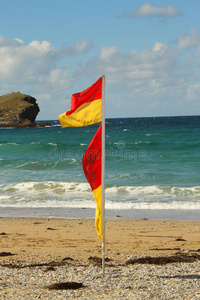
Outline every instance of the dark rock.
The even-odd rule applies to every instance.
[[[24,127],[33,127],[50,126],[49,122],[44,124],[42,123],[35,123],[35,120],[40,110],[38,104],[36,103],[36,99],[28,95],[22,94],[19,92],[14,92],[0,97],[0,127],[13,127],[17,128]]]
[[[47,289],[52,290],[66,290],[70,289],[74,290],[84,287],[82,283],[76,282],[62,282],[60,283],[56,283],[46,287]]]

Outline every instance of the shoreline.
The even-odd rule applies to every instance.
[[[200,210],[189,210],[167,209],[105,209],[105,220],[139,220],[143,219],[154,220],[189,221],[200,221]],[[37,218],[65,219],[95,219],[95,209],[89,208],[79,208],[61,207],[53,208],[55,207],[35,208],[29,208],[7,207],[0,207],[0,218]]]

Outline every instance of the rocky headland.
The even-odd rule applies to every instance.
[[[35,98],[31,97],[30,95],[22,94],[19,92],[12,92],[14,93],[7,94],[0,97],[0,127],[13,127],[17,128],[24,127],[38,127],[50,125],[52,124],[44,122],[42,123],[36,123],[35,120],[40,110]]]

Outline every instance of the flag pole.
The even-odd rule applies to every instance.
[[[101,168],[102,166],[101,181],[101,228],[103,240],[102,241],[102,273],[104,277],[105,271],[105,75],[103,75],[102,78],[102,163]]]

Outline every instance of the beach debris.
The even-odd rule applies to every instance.
[[[187,241],[185,239],[181,238],[177,238],[176,241]]]
[[[45,230],[58,230],[53,228],[49,227]]]
[[[10,252],[0,252],[0,256],[8,256],[17,255]]]
[[[54,261],[43,263],[26,264],[21,264],[24,262],[20,262],[16,264],[1,264],[0,262],[0,266],[2,267],[15,268],[23,269],[24,268],[28,268],[45,267],[61,267],[65,266],[69,264],[66,260],[61,260],[63,261]],[[14,253],[13,255],[15,255]],[[73,260],[72,258],[71,260]]]
[[[83,287],[85,286],[81,283],[77,282],[60,282],[62,283],[57,283],[47,286],[46,288],[50,290],[63,290],[74,289],[72,290],[78,289]]]
[[[93,256],[95,257],[91,256],[87,259],[90,261],[98,265],[102,264],[102,258],[101,257]]]
[[[53,271],[57,270],[53,267],[51,266],[47,268],[46,269],[44,272]]]
[[[179,251],[182,249],[178,247],[174,248],[152,248],[148,250],[157,251],[173,251],[174,250]]]
[[[66,257],[62,259],[62,262],[67,261],[74,261],[74,259],[70,257]]]
[[[178,263],[180,262],[191,263],[197,260],[200,260],[200,255],[199,255],[195,253],[191,255],[184,254],[180,253],[180,254],[169,256],[150,257],[143,257],[134,259],[130,259],[126,261],[126,265],[133,264],[150,264],[161,265],[171,263]]]
[[[93,264],[98,266],[102,264],[102,258],[101,257],[93,256],[95,257],[90,256],[88,259],[90,262],[95,263]],[[105,262],[109,262],[113,260],[106,257],[105,260]]]
[[[0,234],[1,235],[8,235],[4,232],[3,232],[1,233]]]

